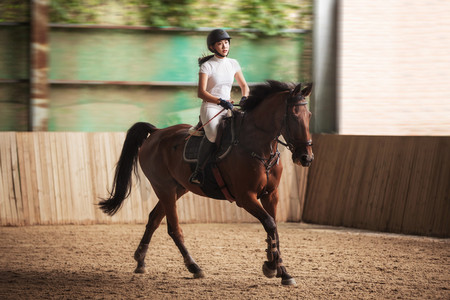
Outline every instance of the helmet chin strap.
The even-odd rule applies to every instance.
[[[221,54],[217,51],[214,51],[215,54],[219,56],[225,58],[223,57],[227,57]]]
[[[219,56],[224,58],[224,57],[228,56],[229,52],[228,53],[228,54],[224,56],[225,55],[220,54],[213,46],[212,49],[213,53]]]

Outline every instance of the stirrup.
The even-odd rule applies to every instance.
[[[194,171],[190,177],[189,180],[189,182],[193,184],[202,185],[202,177],[203,177],[202,173],[198,171]]]

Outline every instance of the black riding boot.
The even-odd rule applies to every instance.
[[[215,144],[209,141],[206,136],[204,136],[200,144],[198,155],[198,159],[197,164],[195,170],[192,174],[189,179],[190,183],[202,185],[203,183],[203,175],[204,177],[203,170],[204,166],[205,166],[207,161],[211,154],[213,148]]]

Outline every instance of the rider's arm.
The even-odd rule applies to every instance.
[[[235,75],[235,79],[236,79],[239,85],[241,90],[242,96],[248,97],[249,95],[249,86],[248,86],[241,70],[239,70]]]
[[[199,98],[205,101],[217,104],[219,104],[219,98],[216,97],[212,95],[208,92],[206,90],[208,79],[208,75],[204,73],[199,73],[198,95]]]

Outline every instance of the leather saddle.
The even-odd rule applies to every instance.
[[[240,112],[233,111],[232,115],[230,117],[226,117],[222,119],[219,125],[217,136],[215,144],[216,148],[210,158],[210,159],[217,163],[227,156],[227,154],[231,151],[231,147],[233,146],[235,138],[235,120]],[[196,135],[192,135],[188,140],[185,145],[183,153],[183,157],[184,161],[191,163],[196,163],[197,161],[199,147],[203,136]]]
[[[234,198],[228,190],[217,167],[217,163],[223,159],[228,155],[236,141],[236,137],[235,133],[236,129],[236,119],[241,118],[241,112],[234,110],[230,117],[226,117],[222,119],[219,125],[216,141],[216,147],[205,166],[204,171],[204,184],[200,187],[208,197],[216,199],[228,200],[233,203]],[[184,161],[190,163],[191,171],[194,171],[197,161],[199,147],[203,136],[192,135],[185,144],[183,155]]]

